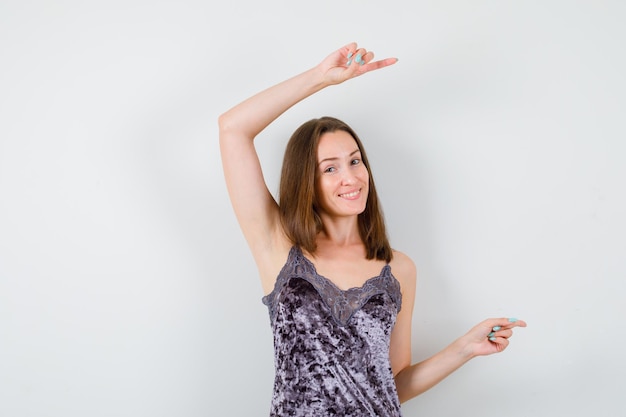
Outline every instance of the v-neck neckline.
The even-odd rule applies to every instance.
[[[325,276],[318,273],[317,269],[314,263],[302,252],[301,248],[296,247],[304,261],[310,266],[312,271],[317,277],[322,279],[327,282],[336,289],[340,292],[345,294],[347,293],[356,292],[364,290],[367,285],[373,281],[388,275],[391,268],[389,264],[387,263],[382,267],[378,275],[369,278],[364,281],[360,286],[356,286],[345,289],[343,289],[336,284],[333,280]]]

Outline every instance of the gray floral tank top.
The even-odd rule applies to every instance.
[[[375,416],[380,417],[401,416],[400,404],[389,360],[390,335],[401,307],[400,283],[392,276],[390,265],[385,265],[378,276],[371,278],[361,287],[341,290],[331,281],[317,273],[313,264],[306,258],[298,247],[294,246],[290,251],[287,261],[279,274],[273,291],[262,299],[268,308],[274,337],[275,377],[270,416],[337,416],[354,417]]]

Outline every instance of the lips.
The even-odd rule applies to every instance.
[[[350,200],[355,199],[359,197],[361,193],[361,189],[353,191],[347,193],[339,194],[339,197]]]

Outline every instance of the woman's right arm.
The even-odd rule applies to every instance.
[[[370,71],[390,65],[397,61],[394,57],[372,63],[373,53],[357,47],[356,43],[351,43],[334,52],[313,68],[267,89],[249,98],[226,112],[219,117],[219,132],[221,156],[227,188],[237,219],[260,269],[264,269],[262,263],[277,255],[271,251],[275,248],[282,252],[285,245],[289,244],[282,232],[277,204],[266,186],[257,154],[253,142],[255,137],[272,122],[288,109],[302,100],[328,86],[342,82]],[[361,57],[361,62],[356,60],[357,55]]]

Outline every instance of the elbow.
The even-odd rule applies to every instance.
[[[249,132],[246,124],[237,119],[239,118],[229,112],[220,115],[218,118],[218,122],[219,134],[220,142],[226,138],[239,137],[243,137],[253,139],[254,135]]]
[[[402,371],[394,376],[395,383],[398,396],[398,398],[401,404],[407,401],[407,400],[411,398],[407,396],[406,391],[407,393],[406,379],[402,373]]]
[[[219,140],[221,146],[232,141],[232,137],[237,135],[235,131],[235,127],[232,119],[228,113],[221,114],[218,118]]]
[[[228,131],[230,128],[231,123],[228,116],[228,113],[224,113],[217,117],[218,118],[217,123],[218,121],[218,126],[220,133]]]
[[[414,366],[410,366],[403,369],[397,374],[394,377],[397,392],[400,403],[404,403],[413,398],[419,395],[424,392],[420,386],[416,386],[414,382]]]
[[[219,139],[221,144],[235,142],[253,142],[257,132],[251,131],[250,127],[246,121],[241,119],[238,115],[232,114],[230,111],[222,114],[218,117]]]

